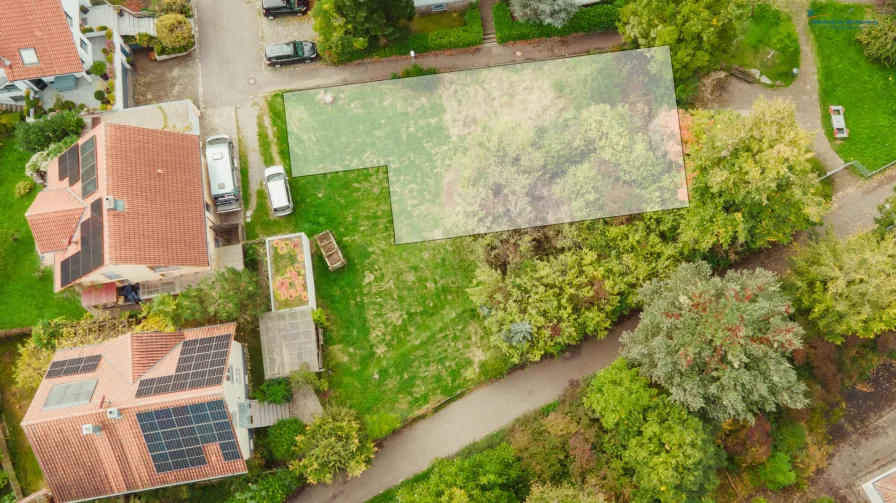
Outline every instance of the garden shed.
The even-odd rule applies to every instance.
[[[312,311],[317,308],[311,260],[310,242],[304,233],[271,237],[266,239],[266,252],[272,311],[262,315],[259,322],[265,379],[287,377],[291,372],[301,369],[304,363],[314,372],[322,370],[321,350],[322,336],[320,329],[314,325]]]

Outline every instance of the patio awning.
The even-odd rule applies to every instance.
[[[114,304],[117,300],[117,290],[115,282],[112,282],[101,285],[85,287],[81,293],[81,300],[82,306],[86,308],[93,306],[107,304]]]

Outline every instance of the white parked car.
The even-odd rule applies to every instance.
[[[264,176],[265,183],[272,212],[274,216],[283,216],[288,215],[292,212],[294,208],[287,176],[285,170],[282,166],[273,166],[265,169]]]

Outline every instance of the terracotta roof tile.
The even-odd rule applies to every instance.
[[[4,20],[0,25],[0,54],[12,63],[4,68],[7,78],[12,81],[84,72],[84,68],[77,51],[72,33],[59,0],[0,0],[0,7]],[[25,67],[18,49],[33,48],[37,54],[38,64]]]
[[[57,501],[66,502],[93,498],[169,485],[227,476],[247,472],[244,460],[225,461],[217,444],[204,445],[203,450],[208,463],[204,466],[163,473],[156,472],[136,418],[137,412],[223,399],[224,374],[219,384],[202,388],[141,398],[134,397],[141,378],[131,379],[130,374],[143,372],[145,378],[163,371],[172,372],[183,340],[209,336],[235,333],[236,323],[170,333],[130,334],[95,345],[57,351],[53,361],[91,355],[103,355],[95,372],[45,379],[40,385],[22,423],[23,428],[41,467],[47,484]],[[43,406],[52,387],[57,384],[87,380],[96,378],[97,384],[90,403],[61,409],[43,410]],[[103,432],[99,435],[83,435],[80,427],[85,424],[99,425]],[[113,406],[119,409],[123,419],[107,419],[106,409]],[[160,355],[154,365],[150,365],[151,354]]]
[[[110,263],[156,266],[209,266],[208,248],[199,139],[196,135],[106,123],[106,195],[125,201],[125,212],[108,211],[108,230]]]
[[[37,196],[25,214],[40,253],[44,253],[65,250],[68,246],[87,207],[77,196],[67,189],[56,189],[54,190],[42,190]]]

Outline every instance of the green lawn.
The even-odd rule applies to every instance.
[[[0,339],[0,415],[8,428],[10,436],[8,443],[14,467],[18,481],[25,493],[32,493],[43,487],[43,476],[38,464],[20,426],[22,420],[34,394],[21,392],[16,386],[13,378],[14,362],[18,355],[17,348],[24,339],[23,337]]]
[[[414,18],[410,25],[412,33],[426,33],[444,29],[457,28],[461,27],[465,25],[464,15],[466,11],[447,12],[424,16],[419,16]]]
[[[798,37],[790,14],[775,8],[768,4],[761,3],[756,6],[752,16],[747,18],[740,28],[742,36],[725,61],[748,69],[757,68],[773,82],[780,81],[789,86],[793,82],[792,69],[800,66],[800,50]]]
[[[469,250],[469,238],[395,246],[386,168],[375,168],[290,179],[290,184],[296,209],[292,215],[277,220],[269,216],[263,189],[258,192],[259,200],[252,224],[262,237],[288,232],[305,232],[313,242],[313,235],[331,229],[348,263],[345,268],[330,273],[315,243],[312,247],[314,277],[318,305],[326,310],[333,325],[325,331],[325,360],[332,371],[330,400],[351,406],[378,427],[378,436],[383,436],[405,419],[477,382],[477,363],[486,356],[479,346],[482,335],[477,313],[464,290],[472,284],[474,267]]]
[[[896,159],[896,72],[896,68],[889,68],[864,56],[863,47],[855,38],[856,30],[821,24],[809,24],[814,37],[819,67],[820,106],[825,133],[844,162],[858,160],[869,169],[873,171]],[[843,4],[835,2],[812,2],[811,7],[823,20],[868,20],[873,9],[861,4]],[[833,140],[828,109],[830,105],[842,105],[845,109],[845,118],[850,137],[842,140]]]
[[[18,149],[12,137],[0,137],[0,214],[4,215],[0,223],[0,239],[8,241],[0,245],[0,297],[0,330],[33,325],[41,319],[60,316],[79,317],[84,312],[76,295],[54,295],[52,271],[48,270],[40,277],[34,276],[40,269],[33,238],[24,216],[25,212],[37,194],[37,188],[23,198],[15,198],[14,189],[17,182],[25,180],[24,166],[31,155]]]

